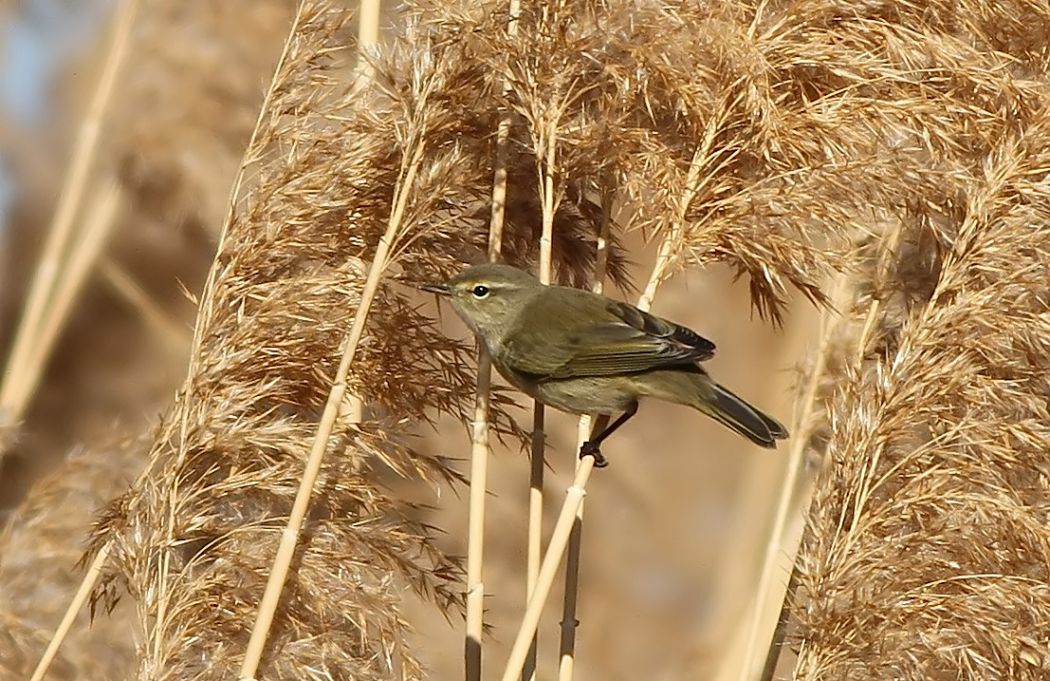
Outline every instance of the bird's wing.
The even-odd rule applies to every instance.
[[[529,329],[519,329],[508,349],[515,370],[543,378],[565,378],[614,375],[644,371],[660,367],[702,361],[713,356],[716,345],[691,330],[640,310],[624,303],[603,299],[604,306],[598,314],[581,315],[571,307],[558,316],[559,333],[551,333],[550,327],[542,333]],[[520,352],[526,348],[543,348],[542,352]],[[558,342],[551,342],[552,337],[558,338]]]

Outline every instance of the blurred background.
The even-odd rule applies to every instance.
[[[76,568],[94,509],[124,488],[142,469],[142,447],[127,446],[154,424],[184,376],[194,311],[193,296],[201,291],[234,177],[295,6],[287,0],[224,0],[220,3],[159,1],[141,4],[122,67],[102,116],[92,102],[112,34],[120,28],[113,1],[25,0],[0,4],[0,354],[13,358],[40,261],[67,262],[41,298],[50,301],[37,323],[54,335],[54,345],[25,348],[7,371],[8,389],[0,413],[0,508],[7,528],[0,551],[1,622],[19,624],[2,635],[0,671],[17,669],[53,628],[81,574]],[[596,473],[588,490],[579,607],[579,679],[715,679],[738,637],[758,575],[787,454],[760,450],[690,410],[651,403],[604,448],[612,466]],[[718,380],[790,425],[797,377],[816,332],[817,313],[796,300],[784,328],[774,329],[751,313],[746,282],[734,282],[728,270],[716,269],[674,277],[660,292],[653,312],[692,327],[718,344],[719,355],[707,365]],[[491,673],[505,658],[523,608],[528,464],[526,452],[497,445],[490,468],[486,589],[491,635],[486,667]],[[67,656],[86,678],[118,678],[130,668],[134,631],[98,625],[72,641]],[[421,604],[409,612],[434,678],[458,678],[462,663],[462,625]],[[71,224],[66,244],[48,244],[74,147],[97,124],[100,138],[82,200],[84,219]],[[554,414],[549,419],[548,531],[573,471],[576,419]],[[444,548],[458,556],[466,553],[466,488],[428,498],[430,522],[444,531]],[[426,447],[458,458],[466,474],[469,441],[465,424],[442,419],[436,429],[418,432]],[[559,625],[554,607],[541,627],[540,670],[555,669]],[[645,281],[654,256],[639,235],[631,246],[635,282]],[[467,331],[443,311],[449,332],[466,337]],[[383,29],[397,31],[396,10],[387,9]]]

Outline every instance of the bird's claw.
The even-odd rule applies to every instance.
[[[608,465],[608,461],[601,453],[599,445],[598,445],[588,441],[583,443],[580,450],[579,457],[581,460],[588,456],[594,457],[594,468],[603,468]]]

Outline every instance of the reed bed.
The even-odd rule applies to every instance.
[[[912,241],[892,260],[887,311],[876,318],[870,361],[865,366],[847,365],[844,383],[832,405],[827,474],[818,485],[807,539],[799,564],[801,595],[795,614],[800,621],[799,679],[839,678],[860,673],[907,678],[1043,678],[1048,668],[1046,626],[1050,613],[1047,595],[1047,493],[1041,456],[1048,442],[1046,364],[1047,303],[1044,289],[1050,242],[1046,205],[1046,139],[1047,109],[1038,107],[1010,122],[1012,130],[990,149],[984,167],[955,177],[964,198],[955,220],[942,225],[940,234],[948,243],[938,258]]]
[[[478,67],[458,57],[461,47],[447,44],[412,53],[396,53],[374,64],[377,87],[366,97],[355,97],[337,46],[345,46],[348,15],[338,8],[308,2],[302,6],[248,157],[246,193],[233,212],[202,302],[189,380],[175,407],[165,416],[143,480],[113,506],[98,540],[116,543],[117,578],[140,604],[145,635],[140,673],[176,678],[186,673],[228,675],[239,664],[282,518],[286,517],[339,355],[340,339],[352,316],[380,235],[390,228],[395,204],[404,224],[388,242],[402,278],[432,277],[451,270],[449,257],[468,258],[485,239],[484,219],[452,213],[451,208],[487,196],[492,168],[472,162],[458,142],[482,138],[459,106],[479,84]],[[430,527],[413,518],[414,508],[377,485],[376,470],[390,470],[407,477],[438,481],[455,477],[442,457],[421,455],[410,447],[403,424],[443,410],[464,419],[473,401],[473,379],[468,370],[469,346],[448,339],[417,311],[410,289],[387,277],[377,290],[367,333],[347,381],[350,391],[365,399],[364,413],[341,412],[330,437],[334,454],[325,461],[304,537],[260,674],[298,679],[322,659],[327,674],[384,679],[396,668],[413,679],[421,674],[414,656],[399,643],[404,625],[397,611],[403,588],[410,587],[448,609],[458,603],[458,565],[432,547]],[[494,422],[503,433],[516,431],[501,414],[501,396],[494,399]],[[222,634],[201,641],[201,626]],[[200,646],[207,651],[208,669],[201,668]]]
[[[683,223],[707,162],[712,140],[697,149],[687,143],[690,120],[671,130],[645,133],[657,110],[673,120],[676,92],[652,91],[646,108],[623,109],[610,84],[578,92],[551,56],[591,74],[595,66],[559,35],[581,15],[577,7],[521,15],[521,31],[531,31],[534,42],[499,43],[505,25],[489,13],[422,21],[408,17],[404,48],[394,48],[374,63],[376,86],[370,97],[349,101],[334,69],[332,45],[346,32],[339,10],[304,4],[266,110],[249,151],[246,188],[228,226],[201,307],[189,380],[175,408],[165,416],[143,480],[115,505],[99,536],[117,544],[117,575],[140,605],[146,639],[143,672],[174,674],[200,657],[191,650],[201,628],[224,633],[205,644],[217,674],[233,661],[265,567],[270,524],[288,513],[289,493],[338,357],[340,329],[345,329],[380,242],[394,254],[378,268],[394,267],[408,281],[440,275],[476,257],[485,241],[484,212],[461,210],[485,203],[492,178],[490,137],[499,107],[478,110],[479,95],[496,98],[494,72],[510,85],[510,102],[546,163],[559,158],[558,177],[548,170],[542,196],[527,184],[508,200],[508,258],[519,263],[535,252],[535,206],[544,203],[548,214],[553,270],[569,281],[586,281],[596,224],[587,220],[586,177],[606,172],[610,161],[580,149],[608,142],[609,118],[588,115],[600,103],[634,122],[623,136],[624,158],[643,164],[662,152],[677,152],[689,165],[678,171],[663,158],[665,173],[683,182],[676,192],[650,198],[641,172],[630,187],[660,208],[672,201]],[[411,453],[397,434],[397,424],[426,417],[428,407],[466,417],[472,379],[466,371],[466,346],[449,341],[411,307],[394,280],[380,279],[359,360],[350,367],[348,390],[364,399],[366,412],[337,419],[333,437],[338,452],[323,467],[309,530],[289,590],[303,594],[278,622],[284,633],[268,649],[286,651],[263,661],[270,674],[291,675],[312,656],[322,655],[331,669],[387,674],[401,626],[390,591],[389,570],[446,606],[454,600],[449,583],[455,566],[433,550],[427,529],[411,519],[406,506],[377,488],[370,472],[379,464],[425,480],[453,477],[444,460]],[[323,606],[346,566],[360,566],[357,581],[380,590],[355,610],[352,595],[339,590],[340,613]],[[817,297],[818,288],[803,265],[753,257],[755,271],[776,272]],[[782,284],[764,277],[753,282],[763,310],[775,311]],[[524,148],[511,163],[511,188],[537,164]],[[637,35],[610,45],[597,29],[582,34],[609,53],[637,44]],[[354,536],[375,524],[386,528],[390,544]],[[372,634],[354,647],[344,637],[349,623]],[[546,77],[558,84],[553,103],[537,85]],[[657,274],[665,277],[675,260],[669,244]],[[688,246],[679,224],[665,243]],[[621,258],[613,245],[607,258],[614,277]],[[404,655],[409,675],[417,672],[412,656]],[[346,513],[356,519],[352,528],[339,521]],[[332,537],[311,549],[315,537]],[[678,31],[689,23],[675,16]],[[215,599],[232,604],[216,610]],[[705,100],[690,108],[699,115]]]
[[[721,678],[755,679],[766,656],[786,574],[776,559],[792,546],[807,507],[809,522],[789,594],[787,647],[798,652],[795,678],[1038,678],[1046,673],[1047,628],[1046,419],[1048,93],[1045,8],[1035,2],[842,5],[834,2],[677,4],[650,0],[577,0],[536,4],[424,2],[402,10],[393,34],[356,67],[351,10],[322,0],[306,0],[290,15],[278,8],[232,9],[224,18],[292,19],[284,50],[260,111],[242,107],[197,158],[176,153],[192,136],[163,138],[164,118],[121,123],[130,150],[156,143],[157,158],[118,155],[117,174],[136,212],[191,221],[219,243],[199,304],[186,381],[148,438],[146,471],[99,516],[89,556],[107,559],[94,604],[133,609],[138,646],[113,660],[143,678],[422,678],[463,662],[414,633],[416,607],[455,621],[468,608],[467,678],[517,677],[543,610],[563,548],[570,544],[558,678],[635,673],[588,660],[616,650],[575,649],[577,619],[587,624],[587,553],[604,549],[579,533],[584,485],[630,497],[628,485],[581,465],[540,571],[540,519],[554,511],[539,475],[557,437],[527,431],[512,418],[513,395],[485,380],[486,365],[411,286],[497,256],[559,282],[635,297],[642,307],[660,306],[663,286],[680,274],[723,269],[743,281],[748,298],[716,313],[744,316],[747,306],[774,326],[792,323],[800,305],[816,305],[826,330],[809,358],[780,503],[757,481],[747,498],[771,497],[737,531],[772,534],[765,547],[742,537],[726,570],[741,571],[737,609],[723,607],[734,644],[702,664]],[[471,425],[474,448],[471,547],[480,547],[484,502],[495,547],[471,557],[465,604],[457,526],[418,502],[463,484],[459,448],[420,439],[428,423]],[[526,515],[525,506],[485,499],[490,430],[510,447],[533,448],[532,569],[521,565],[526,537],[506,538],[506,514]],[[527,571],[537,589],[511,665],[501,658],[514,633],[503,619],[495,637],[484,636],[485,608],[506,610]],[[653,677],[686,677],[688,654],[654,639],[663,659],[644,668]],[[220,147],[224,179],[241,166],[229,200],[201,160]],[[543,676],[557,649],[542,637],[526,672]],[[250,101],[252,89],[219,72],[215,86]],[[229,42],[257,70],[277,57]],[[657,519],[672,552],[681,540],[670,519]],[[161,89],[163,110],[187,105],[173,90]],[[505,175],[504,225],[495,222]],[[599,523],[613,501],[599,496],[598,515]],[[612,466],[635,466],[622,449]],[[17,523],[44,512],[31,505]]]
[[[985,420],[988,428],[1027,431],[1045,410],[1043,386],[1026,384],[1023,376],[1041,374],[1039,352],[1024,349],[1043,323],[1039,287],[1025,272],[1044,266],[1046,247],[1045,215],[1022,206],[1039,205],[1045,164],[1029,145],[1045,131],[1046,56],[1024,36],[990,31],[991,25],[1018,27],[1015,16],[1026,16],[1032,33],[1043,34],[1049,26],[1044,8],[963,3],[957,6],[932,5],[919,20],[908,10],[860,15],[839,25],[842,32],[862,31],[874,55],[915,95],[942,103],[939,110],[915,108],[909,125],[931,143],[920,157],[922,194],[903,203],[900,219],[857,241],[852,270],[853,301],[842,309],[846,322],[838,342],[828,347],[826,419],[811,444],[823,457],[825,473],[818,479],[806,538],[792,582],[800,585],[790,604],[798,626],[791,647],[800,652],[794,678],[1035,678],[1046,672],[1024,649],[1042,644],[1028,640],[1028,615],[992,614],[987,604],[1009,601],[1012,588],[1024,591],[1038,620],[1040,590],[1025,587],[1042,559],[1026,567],[1023,548],[1016,563],[969,551],[1005,540],[962,536],[991,530],[999,522],[983,508],[1011,497],[1025,498],[1015,515],[1042,517],[1042,491],[1006,465],[1029,448],[1045,449],[1046,433],[1037,428],[1020,439],[986,438],[972,419]],[[961,596],[945,611],[934,604],[984,570],[988,575],[985,606]],[[1044,544],[1046,533],[1017,531],[1014,545]],[[1003,280],[1003,289],[962,273],[976,269]],[[1004,366],[969,359],[970,351],[984,357],[988,342]],[[997,417],[975,415],[993,404],[1005,410]],[[1002,306],[981,301],[983,295],[1002,296]],[[991,474],[1001,484],[989,493],[985,475]],[[990,335],[978,321],[982,318],[997,331]],[[1023,360],[1001,354],[1015,347]],[[981,402],[971,390],[985,384]]]
[[[62,466],[36,484],[14,514],[7,520],[0,542],[4,549],[0,578],[5,595],[0,616],[0,678],[28,679],[81,576],[77,566],[83,554],[83,539],[91,532],[93,514],[113,497],[125,490],[135,469],[141,465],[144,442],[112,438],[110,443],[97,449],[71,451]],[[122,678],[134,669],[134,630],[130,623],[129,608],[123,607],[112,617],[106,616],[91,624],[88,609],[81,613],[73,631],[52,666],[51,679],[100,678]]]
[[[38,242],[56,189],[47,182],[63,175],[46,154],[24,159],[21,153],[55,144],[23,134],[11,158],[21,186],[5,229],[2,323],[4,349],[18,330],[32,339],[33,358],[19,369],[39,373],[40,380],[29,394],[24,416],[7,429],[0,501],[6,510],[0,554],[0,589],[5,596],[2,678],[28,678],[76,588],[86,563],[80,563],[92,514],[129,486],[143,466],[147,447],[137,439],[134,447],[114,442],[113,431],[139,433],[166,406],[184,368],[193,314],[180,281],[194,290],[214,247],[202,223],[215,219],[201,209],[211,201],[225,205],[229,185],[263,98],[257,81],[270,75],[288,26],[290,3],[243,3],[251,12],[226,12],[204,5],[192,12],[178,11],[174,4],[155,0],[140,3],[131,17],[123,5],[115,17],[131,19],[127,36],[103,30],[99,52],[113,51],[112,41],[125,40],[126,62],[115,77],[105,115],[89,119],[100,128],[84,202],[73,218],[70,244],[54,262],[57,285],[45,305],[39,330],[29,333],[18,296],[38,254]],[[91,608],[99,616],[89,628],[86,609],[77,620],[50,673],[60,678],[125,678],[134,668],[135,629],[129,601],[110,619],[103,608]],[[231,50],[214,37],[239,34],[231,24],[251,27],[252,39]],[[167,181],[150,185],[122,172],[131,164]],[[191,59],[173,59],[170,46],[208,48]],[[157,206],[165,189],[200,180],[189,193],[165,195],[163,209]],[[90,55],[77,55],[81,80],[91,80]],[[220,129],[210,120],[219,109],[228,117]],[[244,83],[234,92],[225,88],[229,82]]]

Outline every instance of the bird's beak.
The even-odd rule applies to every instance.
[[[426,283],[418,286],[420,290],[433,293],[444,296],[451,296],[451,291],[448,285],[443,283]]]

